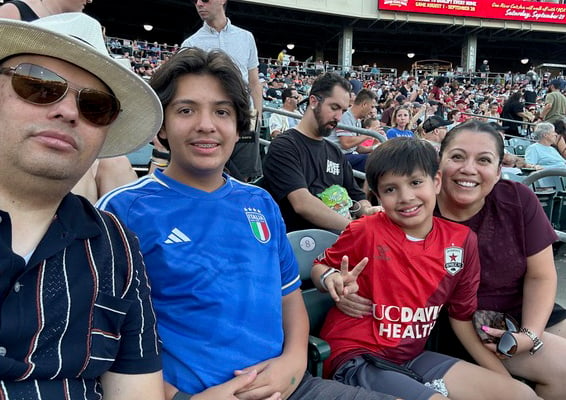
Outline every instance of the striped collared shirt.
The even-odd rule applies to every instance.
[[[137,240],[113,215],[95,210],[85,199],[68,194],[63,200],[47,232],[27,262],[12,251],[10,216],[0,210],[0,376],[0,399],[102,399],[102,389],[98,378],[108,371],[126,374],[153,373],[161,368],[154,312],[150,300],[150,289]]]

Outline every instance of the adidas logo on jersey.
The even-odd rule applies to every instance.
[[[190,242],[191,240],[189,237],[177,228],[174,228],[168,236],[166,240],[164,242],[165,244],[184,243]]]

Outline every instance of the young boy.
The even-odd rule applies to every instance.
[[[395,138],[380,145],[369,158],[366,171],[369,186],[379,199],[384,211],[352,222],[332,247],[325,252],[313,267],[312,278],[319,289],[328,291],[338,303],[345,294],[355,292],[359,284],[359,295],[373,301],[373,314],[360,318],[350,317],[334,307],[328,315],[320,335],[329,342],[333,352],[325,366],[328,375],[341,382],[376,390],[409,399],[441,399],[449,396],[452,400],[483,399],[535,399],[535,393],[525,385],[511,378],[495,355],[481,344],[470,321],[476,308],[476,293],[479,281],[479,264],[476,235],[465,226],[433,217],[436,196],[439,192],[441,183],[436,151],[428,142],[409,138]],[[499,373],[456,359],[423,350],[441,307],[447,307],[452,325],[459,338],[478,363]],[[377,366],[388,362],[391,367],[401,366],[405,373]],[[349,272],[349,265],[356,265]]]

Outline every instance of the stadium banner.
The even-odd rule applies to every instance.
[[[511,20],[530,22],[557,23],[562,24],[566,23],[566,5],[546,2],[523,1],[519,0],[503,1],[479,0],[378,0],[378,10],[382,11],[386,10],[391,11],[434,14],[441,15],[469,17]]]

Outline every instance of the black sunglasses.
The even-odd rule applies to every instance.
[[[0,73],[11,76],[11,82],[14,92],[25,101],[37,105],[50,105],[61,101],[70,90],[77,92],[76,101],[80,115],[93,124],[100,126],[106,126],[112,123],[118,116],[121,111],[119,100],[111,94],[97,90],[88,88],[77,89],[71,86],[67,80],[48,69],[40,66],[28,63],[23,63],[13,67],[0,67]]]
[[[202,3],[207,3],[210,1],[208,0],[200,0]],[[197,4],[199,0],[194,0],[193,1],[194,5],[195,5]]]
[[[505,314],[504,316],[504,320],[506,328],[506,332],[499,338],[497,345],[497,352],[505,356],[506,357],[510,358],[516,353],[518,345],[517,341],[513,334],[519,332],[519,324],[514,318],[509,315]]]

